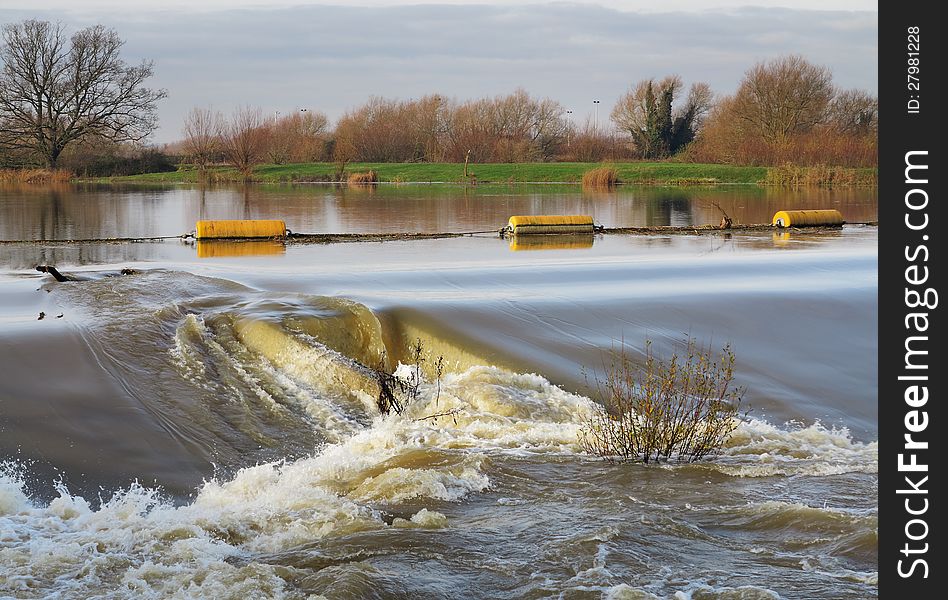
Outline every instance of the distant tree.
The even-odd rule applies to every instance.
[[[456,107],[450,115],[447,129],[448,147],[447,154],[450,161],[457,162],[462,162],[469,158],[473,163],[486,162],[494,158],[493,153],[494,147],[499,135],[496,130],[493,115],[493,102],[489,99],[479,99],[466,102]]]
[[[792,55],[756,64],[747,72],[734,97],[734,114],[770,144],[784,142],[794,134],[805,133],[827,118],[829,106],[835,94],[831,73],[828,68],[810,63],[800,56]]]
[[[634,147],[643,158],[660,158],[675,154],[692,141],[703,117],[711,107],[712,95],[706,83],[694,83],[685,102],[676,102],[684,85],[678,76],[669,76],[656,83],[653,79],[641,80],[619,99],[611,114],[612,121],[621,130],[630,136]]]
[[[655,106],[656,116],[655,120],[657,144],[657,155],[661,157],[667,156],[671,154],[673,150],[671,149],[673,120],[672,113],[672,105],[676,95],[681,86],[680,80],[676,77],[671,83],[662,87]]]
[[[203,178],[206,174],[207,167],[221,152],[225,126],[222,115],[209,108],[196,108],[191,110],[185,118],[183,148],[188,160],[197,168],[199,175]]]
[[[241,174],[246,182],[252,179],[254,167],[263,162],[268,144],[269,135],[268,124],[263,118],[261,108],[239,107],[233,114],[223,137],[223,151],[226,161]]]
[[[80,30],[67,39],[62,25],[36,20],[4,25],[0,37],[0,60],[4,64],[0,73],[0,146],[8,149],[24,151],[50,168],[56,167],[62,152],[73,143],[90,138],[100,138],[115,142],[138,142],[147,137],[157,126],[156,103],[166,96],[166,91],[146,88],[145,83],[153,74],[153,63],[145,61],[135,66],[127,65],[119,55],[123,42],[115,31],[98,25]]]
[[[699,82],[692,85],[685,103],[675,117],[670,134],[669,141],[671,153],[675,153],[684,148],[693,141],[706,116],[713,106],[714,96],[708,84]]]
[[[567,145],[565,154],[561,155],[561,159],[576,162],[600,162],[609,158],[618,158],[615,151],[616,147],[614,136],[602,128],[596,128],[593,116],[589,115],[581,126],[570,126],[570,139]]]
[[[839,91],[836,95],[829,107],[829,123],[839,131],[844,133],[863,134],[876,133],[878,126],[878,99],[866,91],[854,89]]]
[[[330,154],[336,167],[335,179],[341,182],[344,178],[346,169],[349,163],[357,158],[358,154],[358,150],[352,138],[352,132],[344,128],[337,128],[335,137],[332,141]]]
[[[414,157],[427,162],[444,162],[446,138],[448,127],[448,119],[453,108],[452,103],[441,95],[427,95],[414,103],[409,125],[413,132],[412,135],[415,145]]]
[[[565,141],[569,124],[566,118],[566,109],[558,102],[549,98],[534,101],[534,107],[530,135],[538,153],[543,160],[550,160]]]
[[[636,144],[641,150],[643,157],[649,158],[661,156],[661,137],[659,131],[659,116],[657,103],[653,85],[651,80],[648,80],[645,90],[645,127],[639,131],[633,133],[633,140],[637,140]]]
[[[277,164],[284,164],[290,162],[314,162],[323,157],[328,120],[326,115],[320,112],[306,109],[293,112],[275,120],[270,125],[270,138],[267,153],[270,162]]]

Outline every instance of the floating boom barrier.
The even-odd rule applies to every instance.
[[[266,238],[285,238],[287,231],[285,222],[281,220],[203,220],[197,222],[194,237],[199,240],[218,239],[243,239]]]
[[[507,226],[500,230],[502,234],[522,235],[537,234],[564,234],[581,233],[588,234],[595,233],[597,229],[591,216],[583,215],[537,215],[533,216],[510,216]]]
[[[775,214],[771,223],[751,224],[737,224],[727,229],[713,224],[681,226],[606,227],[594,224],[591,216],[511,216],[508,224],[499,230],[501,237],[509,236],[514,242],[519,234],[523,244],[510,245],[512,250],[553,246],[561,242],[563,248],[589,247],[589,240],[598,234],[637,235],[686,235],[762,231],[774,228],[838,228],[845,224],[852,225],[879,226],[877,221],[846,222],[839,211],[834,209],[780,211]],[[328,233],[301,233],[289,231],[282,220],[216,220],[212,221],[198,221],[194,231],[179,235],[124,237],[82,238],[0,239],[0,247],[10,245],[30,245],[151,243],[172,240],[197,240],[202,246],[212,244],[219,245],[229,241],[232,245],[269,240],[271,244],[262,249],[264,253],[279,253],[283,243],[318,244],[444,239],[487,234],[497,235],[498,230],[449,232]],[[200,250],[204,256],[236,255],[241,250],[209,246]],[[529,244],[530,234],[554,234],[534,236],[538,244]],[[575,238],[569,241],[562,238]]]
[[[812,210],[799,210],[779,211],[773,216],[772,225],[780,228],[797,227],[831,226],[836,227],[844,225],[844,220],[841,213],[835,209],[814,209]]]

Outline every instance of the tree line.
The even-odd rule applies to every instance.
[[[501,96],[462,100],[434,94],[411,100],[375,97],[343,114],[334,124],[316,108],[297,109],[285,115],[267,115],[258,107],[242,106],[227,116],[209,107],[196,107],[186,116],[180,141],[165,146],[161,151],[144,143],[157,126],[157,103],[168,94],[146,86],[154,71],[151,61],[129,66],[120,56],[123,42],[115,31],[97,25],[67,36],[61,25],[31,20],[4,25],[0,37],[0,166],[64,166],[75,171],[163,170],[182,160],[202,172],[215,165],[228,164],[250,179],[256,164],[336,161],[341,174],[348,162],[505,162],[633,160],[675,160],[760,165],[791,164],[876,165],[878,99],[867,91],[835,87],[830,70],[798,56],[785,56],[751,66],[732,95],[716,95],[706,83],[696,81],[687,86],[677,74],[638,81],[619,97],[611,110],[608,127],[589,121],[577,124],[564,104],[550,98],[536,98],[522,88]]]
[[[559,160],[598,161],[608,157],[634,158],[615,133],[599,131],[589,123],[580,128],[570,122],[565,108],[555,100],[533,98],[526,90],[519,89],[507,95],[463,101],[432,95],[409,100],[376,97],[342,115],[332,128],[325,113],[309,109],[295,110],[283,115],[265,115],[260,108],[243,106],[226,115],[209,107],[194,107],[185,118],[182,139],[173,147],[202,173],[211,165],[227,163],[248,176],[259,163],[337,162],[342,168],[350,162],[536,162]]]
[[[876,97],[864,90],[836,88],[829,69],[793,55],[753,65],[732,95],[716,96],[707,84],[699,81],[686,87],[678,75],[640,80],[618,99],[610,114],[611,127],[597,127],[588,121],[578,126],[561,103],[549,98],[535,98],[522,88],[503,96],[460,101],[436,95],[409,100],[374,97],[343,115],[331,129],[326,115],[316,112],[264,118],[260,109],[240,108],[230,118],[196,107],[186,119],[181,149],[200,170],[215,161],[230,164],[248,174],[252,171],[251,156],[259,163],[334,161],[343,166],[349,162],[500,162],[646,160],[674,159],[700,162],[763,165],[790,163],[805,165],[875,166],[879,107]]]

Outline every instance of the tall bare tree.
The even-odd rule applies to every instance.
[[[206,175],[207,167],[221,153],[224,130],[223,116],[209,108],[196,108],[191,110],[185,118],[184,129],[183,150],[190,161],[197,169],[199,174],[202,178]]]
[[[81,139],[102,138],[115,142],[138,142],[148,136],[157,126],[156,103],[166,96],[166,92],[145,87],[145,82],[153,75],[153,64],[147,61],[131,66],[119,56],[124,43],[115,31],[98,25],[82,29],[68,38],[62,25],[36,20],[4,25],[0,34],[0,60],[4,64],[0,73],[0,145],[8,149],[26,152],[49,167],[55,167],[64,149]]]
[[[801,56],[793,55],[778,58],[770,62],[757,64],[747,72],[734,98],[734,113],[768,142],[785,142],[792,135],[806,132],[825,120],[828,114],[828,108],[835,94],[830,70],[825,67],[810,63]]]
[[[247,182],[252,178],[254,167],[263,161],[267,149],[269,134],[269,123],[263,118],[261,108],[241,107],[236,109],[226,130],[223,141],[223,150],[227,162],[238,170]]]

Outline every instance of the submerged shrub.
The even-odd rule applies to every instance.
[[[583,175],[582,180],[583,187],[592,188],[610,188],[615,186],[619,182],[616,168],[605,166],[586,171]]]
[[[668,362],[657,360],[652,352],[650,340],[646,342],[646,359],[644,367],[637,367],[624,349],[612,352],[612,361],[605,380],[596,380],[602,406],[584,424],[580,431],[580,444],[585,451],[612,460],[640,461],[647,463],[673,459],[690,463],[709,455],[719,453],[730,436],[747,414],[740,411],[745,389],[732,386],[735,357],[728,344],[716,361],[709,350],[699,347],[693,339],[689,339],[686,356],[682,359],[676,352]]]

